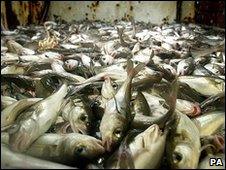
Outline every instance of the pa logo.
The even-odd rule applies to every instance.
[[[223,166],[223,162],[221,158],[210,158],[209,162],[210,166]]]

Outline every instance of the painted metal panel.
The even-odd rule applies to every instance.
[[[54,15],[56,16],[60,16],[63,20],[70,21],[74,20],[78,21],[85,20],[99,20],[112,22],[116,20],[120,20],[122,19],[127,20],[132,17],[137,21],[150,22],[154,24],[161,24],[163,19],[166,18],[170,22],[174,21],[176,17],[176,1],[73,1],[75,2],[69,1],[60,1],[56,2],[52,1],[49,12],[49,20],[54,19]]]

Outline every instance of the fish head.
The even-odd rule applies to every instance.
[[[64,63],[64,67],[68,70],[73,70],[79,65],[79,61],[70,59],[68,61],[67,59]]]
[[[68,147],[68,152],[72,154],[76,157],[81,157],[90,159],[100,155],[104,153],[105,150],[102,144],[101,140],[99,140],[91,136],[79,134],[72,134],[74,133],[70,134],[75,137],[71,138],[68,140],[70,145],[73,145],[73,147]],[[72,148],[74,149],[71,149]]]
[[[107,100],[112,98],[115,94],[118,86],[117,85],[115,82],[112,82],[109,76],[105,76],[104,78],[105,80],[102,86],[101,93],[102,96],[106,99],[107,99]]]
[[[179,62],[177,68],[177,74],[179,75],[183,75],[181,76],[186,75],[190,72],[191,67],[190,67],[189,63],[188,63],[183,60]]]
[[[113,64],[114,59],[115,58],[110,55],[106,55],[108,54],[105,55],[101,57],[101,62],[105,65],[109,65]]]
[[[91,124],[91,116],[89,112],[90,111],[88,111],[83,107],[79,106],[75,106],[70,112],[70,115],[69,120],[71,124],[71,126],[74,132],[77,132],[83,134],[87,134],[88,130],[89,131]]]
[[[102,119],[100,125],[100,131],[102,139],[103,146],[104,146],[106,150],[110,152],[115,145],[121,140],[125,132],[127,123],[126,118],[122,116],[117,113],[113,114],[112,112],[110,116],[111,117],[107,117],[105,113]]]
[[[172,153],[171,160],[171,164],[173,168],[185,169],[190,168],[197,168],[199,160],[199,157],[195,157],[200,154],[196,154],[195,152],[200,152],[197,149],[193,148],[188,144],[184,143],[180,143],[182,144],[177,144],[174,149]]]

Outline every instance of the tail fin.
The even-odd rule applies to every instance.
[[[128,77],[132,79],[133,77],[137,75],[139,71],[140,71],[144,68],[145,64],[143,63],[139,63],[134,69],[133,67],[134,65],[132,60],[128,60],[127,63],[127,70],[126,68]]]
[[[168,95],[166,100],[168,104],[170,107],[170,109],[174,110],[175,109],[177,96],[179,84],[178,82],[178,78],[176,77],[171,84],[171,90],[169,95]]]

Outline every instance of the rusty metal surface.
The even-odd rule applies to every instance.
[[[6,29],[9,28],[14,28],[18,25],[22,25],[23,26],[31,24],[38,24],[42,23],[45,19],[49,7],[49,3],[51,2],[43,1],[1,1],[1,23]]]
[[[64,20],[69,22],[73,20],[79,21],[84,20],[91,20],[89,21],[98,20],[112,22],[119,20],[128,20],[132,18],[136,21],[150,22],[156,24],[161,24],[165,18],[169,23],[173,22],[176,17],[176,1],[163,1],[165,2],[159,1],[67,1],[63,2],[57,1],[52,1],[50,7],[48,16],[49,20],[54,19],[54,16],[59,16]]]
[[[195,20],[195,1],[182,1],[181,12],[181,21],[190,23],[193,22],[194,24]]]

